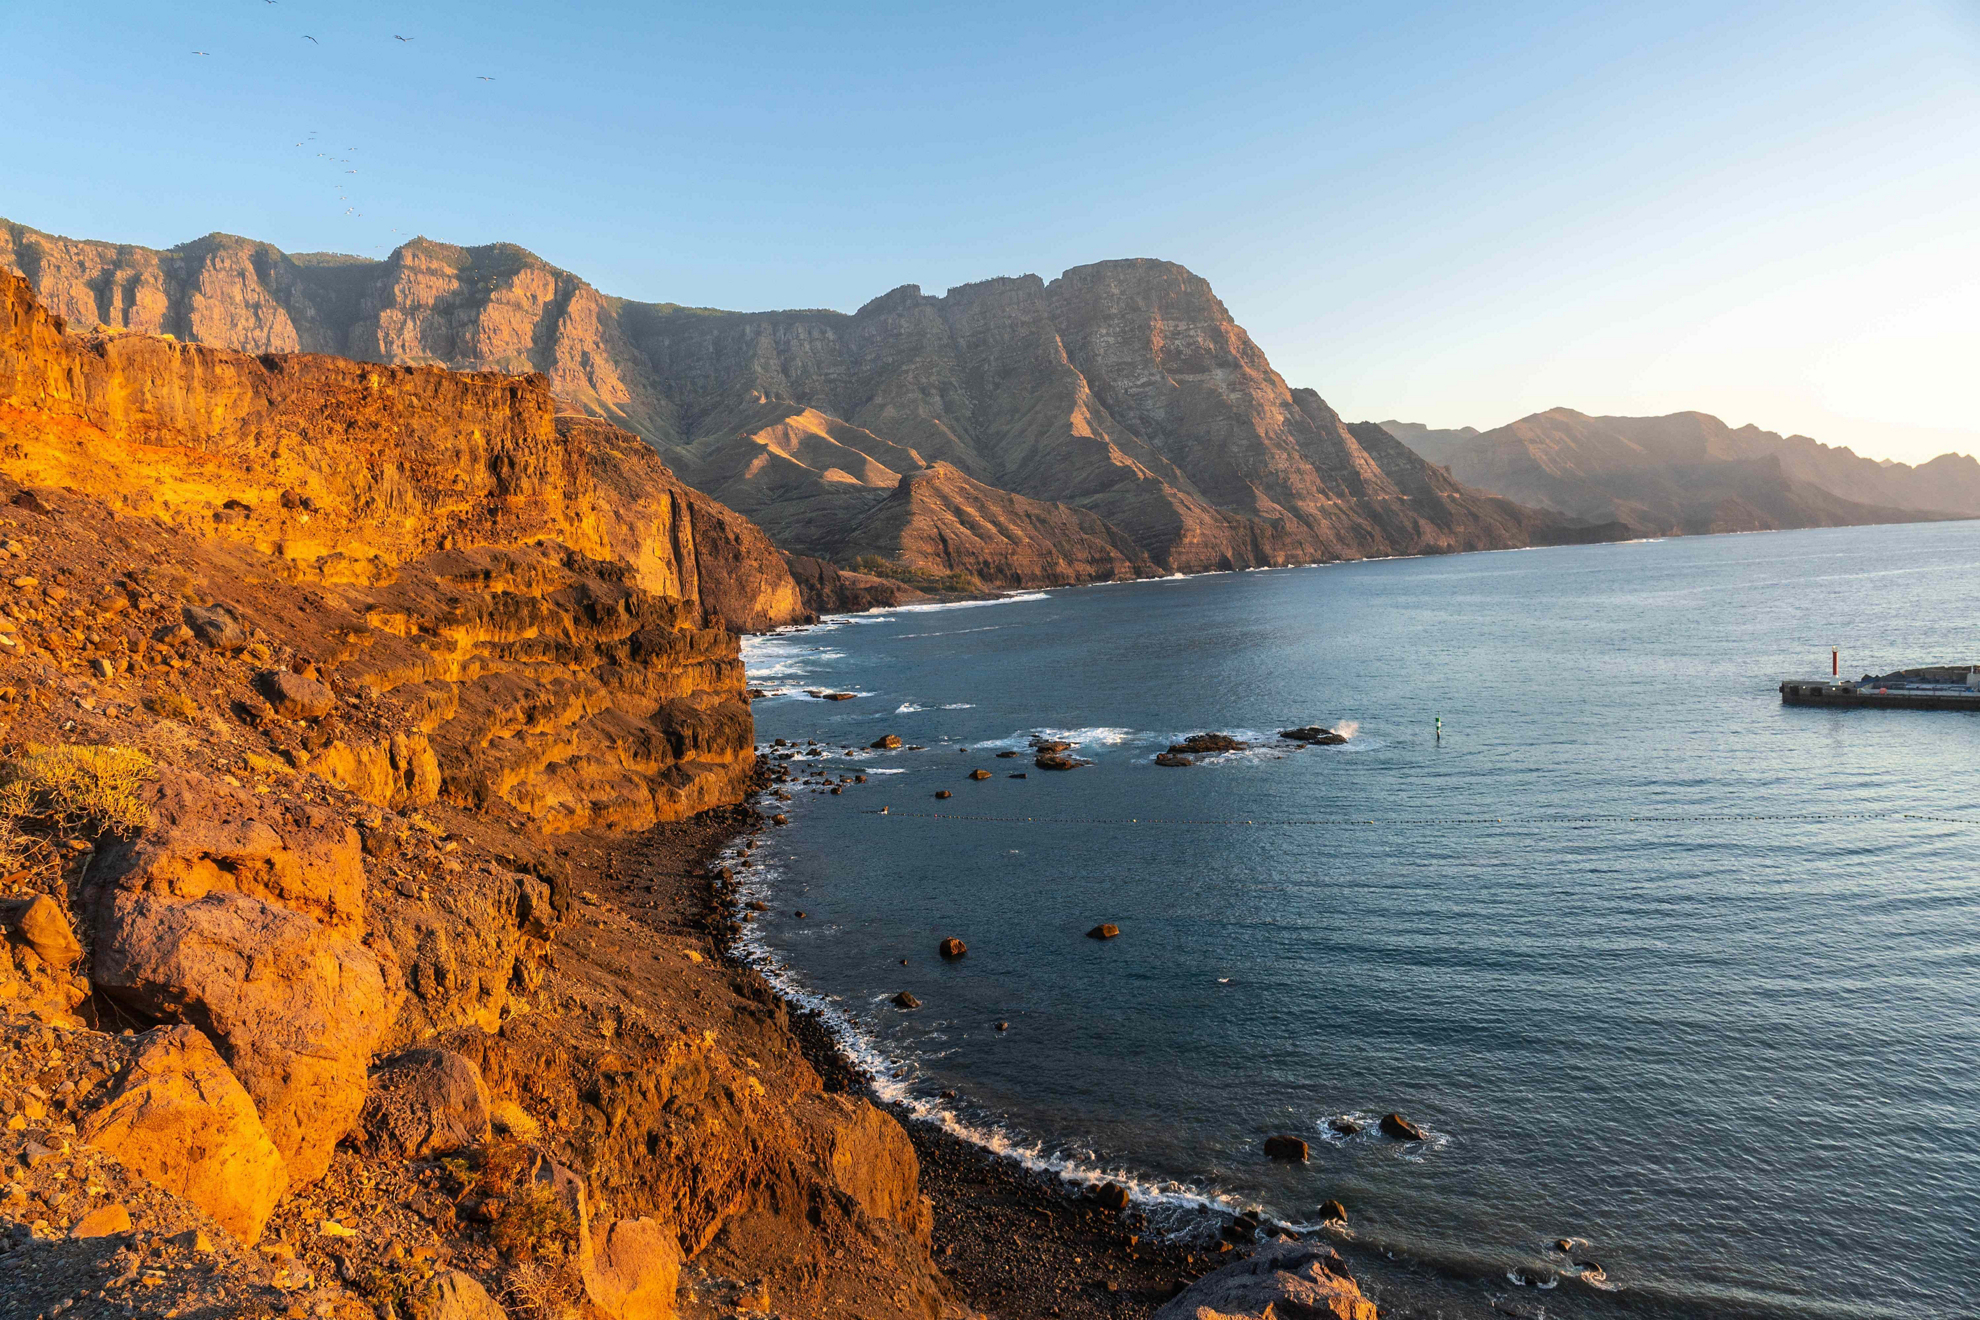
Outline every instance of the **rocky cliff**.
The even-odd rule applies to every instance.
[[[172,334],[250,351],[319,351],[390,363],[440,363],[459,370],[543,373],[555,394],[588,414],[638,430],[692,483],[762,522],[785,549],[842,562],[869,552],[931,574],[1003,567],[1021,583],[1508,546],[1587,535],[1550,518],[1468,490],[1400,444],[1347,426],[1313,391],[1289,388],[1203,280],[1174,263],[1133,259],[1077,268],[1048,283],[1034,275],[965,285],[934,298],[906,285],[849,314],[821,311],[742,314],[613,299],[512,245],[463,249],[418,239],[381,261],[282,253],[265,245],[218,234],[165,252],[70,240],[0,223],[0,262],[23,272],[46,301],[79,323]],[[982,551],[1021,525],[1026,536],[1064,531],[1076,538],[1032,555]],[[983,534],[956,538],[994,503],[999,517]],[[921,487],[900,483],[941,463],[954,472]]]
[[[723,965],[708,908],[712,853],[756,817],[735,805],[760,777],[732,622],[781,623],[801,610],[785,563],[745,520],[675,481],[644,441],[595,420],[559,417],[542,380],[215,349],[138,335],[72,336],[11,276],[0,282],[0,829],[0,1160],[0,1258],[22,1312],[652,1319],[754,1310],[926,1318],[953,1310],[928,1254],[929,1213],[906,1134],[864,1100],[825,1090],[760,981]]]
[[[1659,417],[1593,417],[1563,408],[1537,413],[1486,433],[1470,428],[1440,431],[1404,423],[1382,424],[1467,485],[1584,519],[1617,519],[1648,535],[1868,524],[1980,515],[1980,462],[1950,453],[1919,466],[1873,461],[1802,436],[1784,436],[1749,425],[1735,429],[1709,414],[1688,412]]]

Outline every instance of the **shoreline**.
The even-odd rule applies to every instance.
[[[919,1162],[920,1189],[933,1206],[932,1256],[962,1305],[991,1317],[1062,1317],[1071,1320],[1143,1320],[1195,1281],[1285,1236],[1336,1249],[1386,1320],[1452,1320],[1506,1313],[1491,1289],[1449,1275],[1426,1263],[1397,1259],[1345,1232],[1254,1221],[1203,1200],[1200,1231],[1167,1233],[1151,1228],[1145,1207],[1132,1201],[1118,1210],[1102,1203],[1100,1182],[1086,1182],[982,1143],[881,1092],[875,1071],[858,1058],[824,1012],[767,971],[768,957],[745,946],[750,895],[732,866],[742,845],[775,828],[763,798],[777,783],[770,762],[760,761],[749,795],[711,841],[696,850],[704,885],[702,923],[725,968],[738,975],[755,975],[787,1012],[785,1029],[828,1092],[858,1094],[894,1118],[908,1135]]]

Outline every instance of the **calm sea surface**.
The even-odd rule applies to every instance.
[[[1162,1224],[1188,1223],[1198,1196],[1311,1225],[1326,1198],[1346,1203],[1356,1241],[1435,1267],[1463,1293],[1538,1315],[1954,1316],[1980,1313],[1980,716],[1783,708],[1778,679],[1824,673],[1838,644],[1845,674],[1980,657],[1980,522],[1779,533],[1365,563],[1075,589],[969,607],[906,609],[750,641],[761,737],[819,738],[832,773],[870,776],[838,797],[801,789],[745,875],[772,904],[755,934],[791,983],[830,1002],[892,1072],[902,1099],[1037,1160],[1132,1179]],[[1150,763],[1170,740],[1205,729],[1232,732],[1261,746],[1180,770]],[[1396,1110],[1433,1134],[1423,1145],[1330,1134],[1329,1118]],[[1069,738],[1094,765],[1065,774],[994,756],[1039,734]],[[1348,746],[1288,751],[1276,729],[1353,722]],[[1278,1132],[1314,1143],[1306,1165],[1268,1162],[1259,1143]],[[928,750],[842,755],[890,731]],[[808,685],[862,694],[836,704],[804,696]],[[954,965],[934,956],[950,934],[970,947]],[[1610,1291],[1578,1276],[1575,1260],[1600,1263]],[[887,999],[906,988],[924,1007],[904,1014]],[[1118,940],[1083,938],[1100,921],[1119,923]]]

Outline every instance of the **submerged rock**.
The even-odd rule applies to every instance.
[[[1195,762],[1189,757],[1171,752],[1158,753],[1154,758],[1154,765],[1176,768],[1193,766]]]
[[[1044,752],[1035,757],[1034,764],[1039,769],[1058,771],[1065,771],[1092,764],[1088,760],[1068,757],[1056,752]]]
[[[1344,1116],[1329,1119],[1328,1125],[1331,1130],[1341,1135],[1348,1136],[1354,1135],[1364,1130],[1364,1124],[1358,1120]]]

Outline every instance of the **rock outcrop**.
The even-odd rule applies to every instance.
[[[1377,1305],[1366,1299],[1336,1252],[1329,1248],[1306,1244],[1281,1242],[1202,1278],[1154,1313],[1154,1320],[1274,1320],[1293,1316],[1332,1320],[1378,1320]]]
[[[0,223],[0,264],[22,271],[57,311],[83,325],[174,335],[253,352],[337,352],[362,360],[541,375],[576,410],[640,432],[695,485],[765,523],[784,549],[843,562],[865,552],[924,571],[1016,585],[1384,555],[1507,547],[1602,534],[1464,488],[1376,426],[1348,426],[1311,390],[1289,388],[1203,280],[1175,263],[1133,259],[1078,267],[1049,282],[1030,275],[959,286],[938,299],[905,285],[848,314],[819,311],[732,313],[606,299],[582,280],[508,244],[464,249],[419,238],[380,261],[286,253],[219,234],[164,252],[70,240]]]

